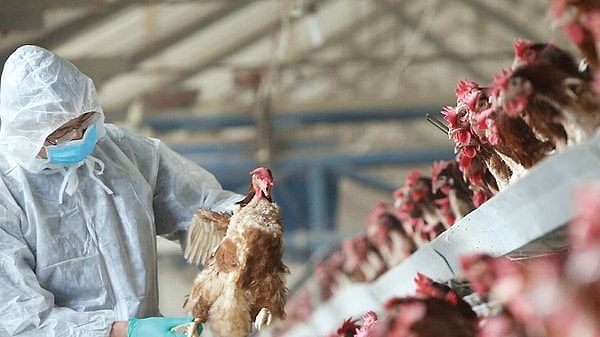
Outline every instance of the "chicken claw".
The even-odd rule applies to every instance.
[[[187,337],[199,337],[198,331],[197,329],[199,324],[201,324],[200,319],[198,318],[193,318],[195,319],[191,322],[187,323],[176,326],[170,329],[171,333],[178,334],[184,333]]]
[[[263,307],[256,316],[254,323],[254,327],[255,326],[257,330],[261,330],[266,327],[268,327],[271,323],[272,319],[272,315],[271,311],[267,308]]]

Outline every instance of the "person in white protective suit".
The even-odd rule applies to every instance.
[[[104,123],[104,116],[92,80],[66,60],[43,48],[27,45],[18,48],[5,62],[0,83],[0,299],[0,336],[73,337],[174,337],[169,328],[193,320],[189,317],[162,317],[158,308],[157,254],[156,235],[184,241],[186,228],[196,209],[203,208],[224,211],[242,196],[224,190],[212,174],[174,152],[159,140],[140,136],[114,125]]]

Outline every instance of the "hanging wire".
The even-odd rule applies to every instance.
[[[258,85],[255,92],[255,96],[253,108],[253,112],[256,123],[257,129],[256,139],[257,143],[256,160],[262,165],[271,166],[273,151],[272,146],[271,105],[271,99],[276,86],[276,81],[278,80],[281,63],[285,59],[288,49],[290,34],[290,2],[286,1],[282,7],[279,35],[272,55],[268,61],[268,65],[265,69],[260,71]]]
[[[418,22],[414,32],[404,37],[404,40],[402,44],[403,48],[398,54],[394,63],[389,67],[394,70],[388,72],[389,75],[399,79],[405,71],[413,62],[416,56],[415,50],[416,51],[420,50],[419,46],[422,45],[426,38],[427,34],[431,29],[437,18],[440,1],[434,0],[428,4],[422,3],[425,5],[423,13]],[[395,83],[395,88],[396,92],[400,90],[400,81],[394,81],[391,83]],[[390,5],[383,1],[387,9]]]
[[[283,8],[280,21],[280,28],[277,42],[274,49],[273,55],[271,56],[264,81],[260,81],[259,87],[257,91],[258,95],[264,97],[269,96],[275,88],[275,84],[274,83],[278,77],[281,65],[287,54],[290,38],[290,32],[291,20],[290,13],[297,9],[296,7],[299,5],[297,1],[288,1],[281,7]]]

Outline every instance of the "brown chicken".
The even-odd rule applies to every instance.
[[[252,332],[252,322],[258,331],[285,317],[284,307],[287,294],[284,277],[290,272],[282,260],[284,248],[283,237],[283,225],[279,207],[271,200],[272,175],[269,169],[261,167],[252,171],[252,182],[248,197],[238,204],[238,209],[234,211],[229,220],[225,235],[209,258],[206,264],[196,277],[189,295],[183,307],[216,336],[223,337],[246,337]],[[206,232],[214,234],[224,227],[222,221],[227,215],[218,215],[212,223],[195,224],[207,227]],[[197,242],[211,242],[202,239],[201,230],[192,228],[189,245],[193,245]],[[188,250],[190,260],[200,261],[199,256],[208,256],[202,250],[194,248]],[[206,212],[199,216],[210,217]]]
[[[580,77],[585,78],[587,75],[581,72],[574,57],[564,50],[551,43],[539,42],[523,39],[516,39],[513,45],[515,56],[511,68],[513,71],[520,67],[536,62],[545,62],[551,64],[562,71],[574,77]]]
[[[470,283],[471,288],[484,299],[492,310],[486,316],[480,323],[481,332],[478,337],[539,336],[600,336],[600,270],[598,263],[600,256],[600,186],[593,181],[574,188],[572,202],[574,211],[570,223],[561,228],[562,235],[567,234],[561,241],[561,245],[553,245],[521,255],[492,256],[485,253],[471,253],[461,257],[462,274]]]
[[[493,141],[494,131],[494,125],[488,125],[488,120],[492,119],[488,98],[489,94],[476,82],[466,79],[459,81],[455,90],[457,106],[447,106],[441,112],[448,124],[449,130],[449,135],[456,145],[457,159],[460,169],[468,180],[474,193],[473,202],[477,207],[508,185],[514,172],[500,156],[493,146],[500,140]]]
[[[508,80],[506,89],[503,94],[504,108],[510,113],[509,105],[516,101],[524,101],[521,106],[529,108],[532,102],[545,102],[552,107],[560,112],[553,115],[553,121],[561,124],[566,133],[569,144],[577,144],[589,137],[600,125],[600,100],[595,96],[587,82],[579,77],[574,77],[547,62],[535,62],[528,65],[520,67],[511,74]],[[534,115],[530,110],[529,115]]]
[[[596,72],[600,70],[600,48],[597,43],[600,39],[600,9],[600,2],[596,0],[554,0],[550,2],[550,9],[549,11],[557,26],[561,28],[565,34],[577,47],[587,62]]]
[[[437,161],[433,163],[430,172],[432,180],[432,188],[434,194],[442,193],[448,200],[448,210],[454,219],[453,223],[461,219],[475,208],[472,202],[473,193],[459,168],[458,162],[454,160],[448,160],[446,161]]]
[[[441,211],[436,203],[438,196],[433,194],[431,178],[423,175],[419,169],[414,169],[409,173],[404,186],[394,192],[394,205],[397,209],[397,213],[398,217],[404,226],[407,233],[418,247],[422,246],[434,238],[450,226],[447,219]]]
[[[514,44],[515,56],[512,68],[517,74],[512,80],[512,90],[524,80],[518,76],[519,69],[533,66],[535,70],[525,70],[525,78],[530,74],[537,76],[550,67],[554,68],[564,74],[562,78],[570,78],[574,89],[580,86],[577,81],[588,82],[594,77],[589,68],[581,70],[574,57],[566,51],[551,43],[543,43],[522,39],[517,39]],[[567,131],[574,133],[570,130],[565,130],[564,125],[566,120],[558,106],[551,100],[530,96],[526,107],[522,112],[521,117],[532,129],[540,139],[549,141],[558,152],[566,148],[568,141]],[[535,64],[545,64],[546,66],[541,68]],[[536,73],[535,68],[545,70]],[[575,89],[573,94],[577,93]]]
[[[343,272],[350,277],[353,282],[371,282],[383,273],[386,269],[386,265],[382,257],[377,249],[363,232],[353,237],[346,239],[341,242],[341,248],[345,258],[342,268]]]
[[[477,326],[478,320],[476,314],[467,303],[449,288],[441,288],[439,283],[418,285],[421,292],[426,287],[430,290],[415,296],[391,298],[385,305],[386,314],[383,332],[376,336],[431,337],[436,336],[463,337],[477,337]]]
[[[407,233],[400,220],[395,214],[395,208],[390,204],[386,202],[379,202],[376,206],[366,220],[367,235],[370,242],[374,244],[389,269],[401,263],[416,250],[416,246],[413,240]]]

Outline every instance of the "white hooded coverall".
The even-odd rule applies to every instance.
[[[7,60],[2,73],[0,95],[0,336],[71,337],[108,337],[113,321],[137,317],[158,316],[157,254],[156,235],[181,238],[195,210],[201,208],[224,211],[241,196],[223,190],[213,175],[172,151],[157,139],[142,137],[113,125],[103,125],[104,116],[96,123],[98,139],[92,155],[71,168],[54,165],[37,155],[47,136],[62,124],[88,111],[102,112],[92,80],[76,69],[71,63],[40,47],[24,46],[17,49]]]

